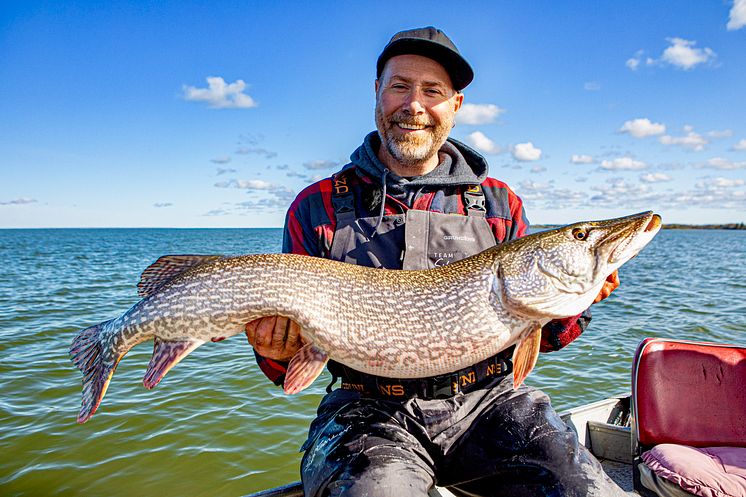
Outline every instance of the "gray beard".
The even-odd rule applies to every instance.
[[[389,153],[393,157],[404,167],[417,167],[427,160],[435,155],[446,140],[453,125],[453,117],[430,129],[425,137],[418,137],[407,135],[400,137],[396,137],[392,129],[396,124],[385,120],[378,106],[376,106],[376,123],[381,141]]]

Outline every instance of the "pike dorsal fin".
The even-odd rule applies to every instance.
[[[162,286],[176,276],[187,270],[205,263],[219,259],[224,257],[219,255],[167,255],[161,257],[144,271],[137,286],[139,297],[146,297],[154,293]]]

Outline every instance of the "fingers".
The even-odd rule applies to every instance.
[[[287,318],[277,317],[275,323],[272,333],[270,346],[275,349],[279,349],[284,348],[287,341],[290,322]]]
[[[256,348],[260,348],[270,344],[272,341],[272,336],[278,316],[269,316],[256,319],[246,324],[246,332],[249,343]]]
[[[598,303],[608,297],[612,292],[618,288],[620,284],[620,280],[618,274],[616,270],[608,276],[601,289],[599,293],[594,300],[594,303]]]
[[[280,316],[269,316],[254,320],[246,324],[245,329],[248,341],[260,355],[271,359],[282,360],[289,360],[300,348],[303,344],[300,326],[288,318]]]
[[[302,346],[303,342],[302,338],[300,334],[300,327],[295,321],[289,320],[289,325],[287,337],[286,345],[285,345],[288,350],[296,350]]]

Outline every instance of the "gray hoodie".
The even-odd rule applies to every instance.
[[[488,175],[488,165],[484,157],[466,145],[449,137],[439,151],[440,162],[436,168],[426,175],[413,177],[401,177],[392,172],[388,172],[386,176],[386,190],[388,194],[410,206],[419,192],[424,188],[452,187],[462,185],[479,185]],[[352,164],[349,166],[355,166],[380,184],[386,169],[385,165],[378,159],[377,152],[382,143],[377,131],[368,134],[365,138],[362,145],[355,150],[350,157]]]

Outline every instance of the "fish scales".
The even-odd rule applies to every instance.
[[[285,390],[291,393],[307,387],[329,357],[350,367],[373,375],[397,378],[429,377],[459,370],[517,344],[515,359],[527,375],[536,359],[541,326],[553,318],[577,315],[591,303],[607,275],[649,243],[660,226],[660,217],[649,212],[615,220],[581,223],[534,235],[490,249],[461,261],[431,270],[381,270],[294,254],[266,254],[230,257],[206,256],[165,256],[146,270],[138,286],[145,297],[122,316],[81,331],[71,347],[72,360],[84,373],[84,393],[79,422],[84,422],[95,412],[119,360],[133,345],[155,338],[154,354],[143,382],[149,389],[156,385],[169,369],[202,343],[215,341],[244,331],[246,323],[260,317],[276,315],[288,317],[300,325],[305,346],[290,362]],[[311,371],[299,376],[294,372]]]

